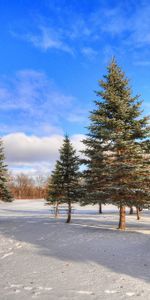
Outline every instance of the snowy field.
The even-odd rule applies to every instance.
[[[122,232],[116,230],[118,222],[118,212],[116,208],[111,206],[105,207],[103,215],[98,215],[97,211],[98,207],[84,207],[74,206],[74,212],[71,224],[65,224],[65,215],[61,215],[59,219],[55,220],[52,215],[49,206],[45,206],[43,201],[21,200],[10,203],[0,203],[0,299],[5,300],[9,299],[14,300],[23,299],[58,300],[72,300],[77,299],[81,300],[108,299],[112,300],[125,299],[150,299],[150,211],[146,210],[142,213],[142,219],[138,222],[135,215],[131,216],[127,216],[127,232]]]

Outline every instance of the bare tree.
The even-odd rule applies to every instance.
[[[45,198],[47,187],[47,178],[40,176],[39,175],[34,178],[27,175],[23,173],[22,173],[18,175],[16,175],[10,174],[9,186],[12,193],[16,199],[38,199]]]

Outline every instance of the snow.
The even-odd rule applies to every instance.
[[[127,215],[127,232],[121,232],[117,230],[118,220],[118,211],[116,207],[108,206],[103,207],[104,212],[102,216],[98,214],[98,207],[94,206],[82,207],[78,205],[74,205],[74,212],[71,224],[66,224],[64,210],[58,219],[54,219],[51,209],[41,200],[17,200],[12,203],[0,203],[0,266],[1,270],[0,275],[0,299],[12,300],[16,299],[69,300],[88,300],[99,300],[104,299],[108,300],[125,299],[150,299],[150,211],[146,210],[142,213],[141,221],[137,221],[135,215]]]
[[[87,291],[86,291],[77,291],[77,293],[81,294],[90,295],[94,293]]]
[[[2,256],[1,259],[3,259],[11,255],[13,255],[13,252],[9,252],[11,253],[7,253]]]

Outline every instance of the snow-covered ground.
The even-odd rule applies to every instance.
[[[68,300],[73,300],[77,299],[82,300],[95,300],[108,299],[112,300],[125,299],[150,299],[150,211],[146,210],[142,213],[142,219],[138,222],[135,215],[131,216],[127,215],[127,232],[121,232],[117,230],[118,218],[118,213],[117,208],[110,206],[105,206],[103,215],[98,215],[96,206],[80,207],[75,204],[72,224],[65,224],[65,216],[63,213],[58,220],[54,219],[51,213],[50,207],[45,205],[44,201],[38,200],[19,200],[12,203],[0,203],[0,299],[13,299]]]

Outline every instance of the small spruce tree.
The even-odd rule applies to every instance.
[[[63,189],[62,175],[60,169],[59,162],[57,161],[53,172],[52,173],[51,177],[49,179],[48,186],[48,190],[46,198],[47,203],[54,206],[55,208],[55,216],[57,219],[58,215],[58,212],[59,204],[61,204],[62,198],[62,187]]]
[[[0,139],[0,200],[1,200],[5,202],[11,202],[12,200],[12,196],[9,190],[7,181],[8,177],[7,170],[7,166],[4,162],[5,158],[3,146],[2,141],[2,139]]]
[[[60,150],[60,159],[58,162],[59,167],[62,178],[62,182],[63,186],[62,190],[63,198],[63,202],[68,204],[68,215],[66,223],[70,223],[71,220],[72,206],[73,203],[78,202],[78,198],[80,189],[79,178],[80,178],[79,165],[79,158],[76,154],[76,152],[72,145],[68,136],[66,135],[62,146]]]
[[[68,136],[66,135],[64,139],[62,147],[60,149],[60,157],[56,164],[55,170],[52,174],[51,182],[49,188],[48,196],[47,200],[51,202],[52,204],[53,200],[56,203],[61,204],[66,203],[68,206],[68,214],[66,223],[70,223],[71,219],[72,207],[72,203],[77,202],[78,202],[78,198],[80,190],[80,186],[79,181],[80,177],[79,166],[79,159],[74,148],[73,147]]]

